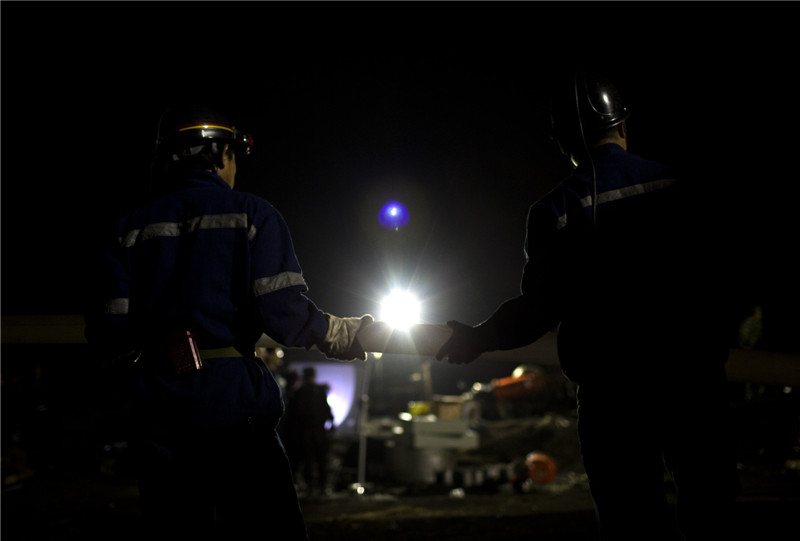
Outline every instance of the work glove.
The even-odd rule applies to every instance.
[[[471,362],[488,349],[487,332],[480,326],[471,326],[455,321],[448,321],[446,325],[453,330],[451,337],[445,342],[436,355],[436,360],[441,360],[446,357],[449,363],[454,364],[466,364]]]
[[[325,313],[329,326],[325,338],[317,346],[322,353],[328,358],[343,361],[361,360],[366,361],[367,355],[357,338],[357,334],[361,329],[374,321],[374,317],[368,314],[358,317],[338,317]]]

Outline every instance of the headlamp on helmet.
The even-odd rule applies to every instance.
[[[246,156],[251,153],[253,146],[253,139],[251,135],[238,130],[233,126],[221,123],[201,122],[195,122],[176,127],[176,139],[179,141],[183,140],[196,142],[201,144],[193,146],[184,147],[184,151],[189,150],[189,154],[193,154],[200,151],[210,141],[218,141],[230,144],[239,156]]]
[[[229,144],[236,154],[241,157],[251,154],[253,146],[253,139],[251,135],[237,129],[224,117],[214,110],[201,106],[188,106],[166,111],[159,124],[159,133],[157,141],[157,154],[162,156],[169,161],[178,161],[195,156],[201,153],[207,148],[211,148],[213,154],[217,154],[221,151],[225,144]]]

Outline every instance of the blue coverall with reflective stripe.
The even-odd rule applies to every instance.
[[[201,536],[211,531],[215,520],[228,528],[281,528],[282,539],[305,539],[305,529],[285,453],[274,429],[284,410],[277,384],[268,369],[250,354],[262,332],[286,346],[311,347],[323,338],[329,326],[324,315],[305,294],[306,288],[287,225],[277,210],[261,198],[234,190],[215,174],[198,170],[178,189],[121,218],[116,236],[105,253],[106,268],[99,284],[106,300],[104,313],[90,320],[86,336],[92,342],[145,349],[134,393],[139,433],[137,447],[141,461],[140,484],[144,509],[158,529],[173,526],[185,536],[188,527]],[[203,360],[205,369],[174,379],[147,369],[147,350],[169,331],[193,331],[201,350],[234,346],[246,356]]]
[[[576,173],[531,207],[528,218],[525,265],[520,296],[507,301],[482,325],[498,338],[494,346],[506,350],[532,342],[557,327],[559,361],[566,376],[578,385],[578,428],[583,460],[604,539],[667,539],[671,528],[664,492],[664,464],[676,483],[678,525],[687,539],[721,538],[736,489],[736,474],[727,407],[724,366],[728,350],[724,337],[723,262],[714,230],[712,209],[691,182],[676,182],[665,166],[629,153],[615,143],[598,147]]]
[[[171,193],[123,218],[119,224],[119,244],[109,252],[109,262],[113,269],[112,280],[107,284],[108,316],[111,326],[139,340],[174,329],[188,329],[196,333],[201,348],[236,346],[248,351],[263,333],[287,346],[310,347],[323,338],[327,330],[327,322],[323,314],[304,294],[306,287],[286,223],[277,210],[262,198],[233,190],[215,174],[198,171],[181,190]]]

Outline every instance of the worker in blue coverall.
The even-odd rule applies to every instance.
[[[284,410],[278,385],[267,367],[254,354],[255,343],[263,334],[288,347],[318,348],[326,357],[344,361],[367,358],[356,337],[358,330],[372,321],[371,316],[339,317],[323,312],[305,295],[307,289],[286,223],[280,213],[262,198],[233,190],[238,161],[251,152],[252,138],[236,129],[219,113],[204,107],[187,106],[167,111],[160,121],[156,163],[167,163],[156,183],[160,196],[120,219],[105,248],[96,283],[100,287],[97,310],[87,316],[86,339],[107,355],[128,363],[136,424],[135,444],[142,509],[147,524],[145,535],[168,539],[240,539],[256,537],[290,540],[307,539],[307,533],[286,454],[275,428]]]
[[[486,321],[474,326],[451,320],[453,334],[436,356],[456,364],[470,363],[483,352],[521,347],[535,341],[550,331],[557,331],[559,361],[566,377],[577,385],[579,444],[603,540],[725,539],[738,486],[726,391],[727,346],[720,253],[711,207],[696,183],[677,179],[667,167],[628,152],[628,111],[616,87],[604,77],[573,73],[555,86],[551,103],[551,136],[576,167],[573,173],[529,209],[521,294],[502,303]],[[665,472],[672,478],[676,498],[674,506],[668,505]]]

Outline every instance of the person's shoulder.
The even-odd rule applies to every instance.
[[[250,192],[233,189],[231,192],[235,198],[253,205],[258,205],[268,207],[273,207],[267,200],[260,196]]]
[[[673,167],[661,161],[650,158],[628,151],[624,151],[623,158],[629,167],[649,176],[665,178],[671,176],[676,176],[677,173]]]
[[[272,203],[260,196],[249,192],[233,190],[233,194],[243,208],[247,209],[250,214],[266,217],[274,217],[282,220],[281,213]]]
[[[557,184],[531,205],[531,211],[536,211],[541,212],[547,210],[560,215],[564,213],[567,207],[590,195],[587,182],[579,172],[577,170],[563,179]]]

